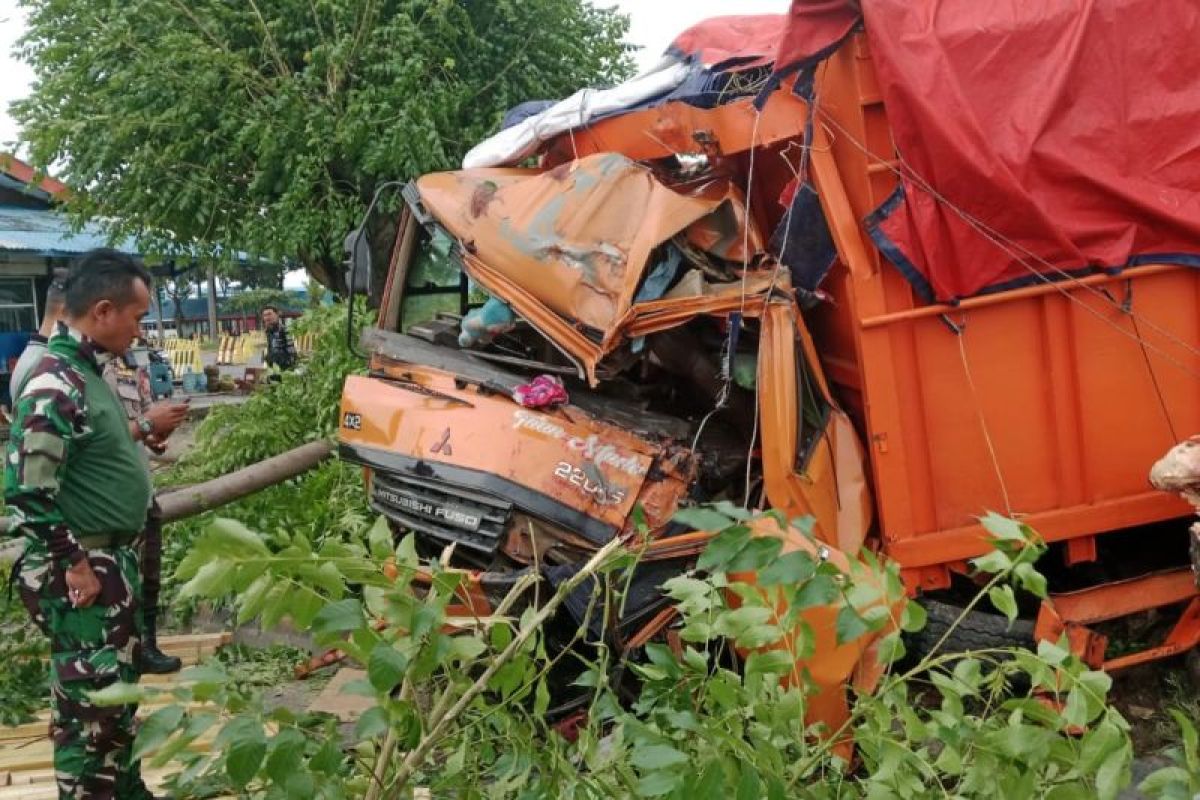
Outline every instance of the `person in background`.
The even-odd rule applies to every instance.
[[[47,293],[44,314],[38,332],[32,335],[13,368],[10,381],[10,393],[15,404],[21,388],[29,374],[45,355],[48,340],[53,334],[57,323],[63,316],[64,285],[67,275],[67,270],[55,270]]]
[[[282,370],[290,370],[295,366],[297,357],[294,345],[282,319],[278,308],[272,305],[266,305],[261,311],[261,316],[265,329],[267,342],[266,353],[266,365],[277,367]]]
[[[25,379],[16,403],[6,457],[5,494],[15,533],[24,537],[24,550],[14,570],[21,599],[32,619],[50,639],[51,732],[59,798],[151,800],[133,753],[136,705],[96,706],[88,694],[119,681],[138,682],[134,653],[141,637],[141,578],[135,541],[145,524],[151,493],[150,482],[125,414],[102,375],[103,365],[129,347],[149,306],[151,278],[146,269],[125,254],[105,249],[88,252],[70,273],[64,287],[66,320],[58,324],[47,345],[47,352]]]
[[[165,450],[167,439],[186,418],[188,411],[186,403],[152,403],[149,394],[149,382],[144,369],[134,362],[131,349],[123,360],[125,366],[133,372],[133,383],[121,381],[120,359],[112,359],[104,368],[104,378],[120,402],[130,423],[141,436],[140,452],[147,474],[151,474],[148,450],[160,454]],[[157,637],[160,609],[162,549],[162,516],[160,508],[152,494],[141,539],[140,560],[143,593],[142,604],[143,632],[141,647],[137,656],[137,666],[141,674],[165,674],[178,671],[183,665],[179,658],[165,654],[159,649]]]

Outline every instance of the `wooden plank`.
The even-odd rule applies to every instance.
[[[47,738],[43,738],[21,747],[0,749],[0,772],[7,771],[13,773],[13,781],[17,778],[16,773],[50,768],[53,764],[53,749],[51,741]],[[211,729],[188,745],[187,750],[194,752],[206,752],[210,750],[217,733],[216,729]]]
[[[215,646],[229,645],[232,641],[232,633],[227,631],[214,633],[177,635],[162,637],[158,639],[159,648],[165,651],[176,648]]]
[[[38,713],[36,721],[21,725],[0,728],[0,800],[56,800],[57,796],[53,767],[53,746],[48,737],[49,710]],[[199,634],[165,637],[159,641],[163,651],[179,656],[188,666],[214,654],[218,648],[232,642],[232,635],[226,632],[211,634]],[[157,689],[169,691],[174,685],[189,683],[178,673],[143,676],[142,682]],[[178,766],[170,765],[164,768],[145,771],[144,776],[151,789],[160,788],[165,779],[178,770]],[[139,717],[143,718],[176,701],[171,695],[165,694],[140,705]],[[219,729],[214,727],[187,747],[191,752],[207,752],[211,747]],[[207,703],[191,703],[185,705],[189,712],[216,707]]]

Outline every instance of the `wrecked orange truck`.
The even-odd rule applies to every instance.
[[[1113,669],[1184,652],[1200,642],[1200,600],[1187,558],[1186,503],[1147,485],[1156,458],[1200,425],[1200,90],[1183,77],[1200,73],[1200,51],[1185,42],[1187,4],[1156,4],[1149,31],[1119,30],[1117,20],[1146,2],[1050,0],[1036,11],[891,0],[838,3],[794,1],[788,15],[712,19],[682,34],[659,67],[623,86],[544,105],[472,150],[461,171],[427,175],[408,185],[376,328],[365,334],[371,372],[347,380],[341,410],[340,455],[367,468],[373,506],[435,553],[452,544],[456,559],[492,580],[525,567],[568,569],[606,542],[644,525],[671,558],[692,558],[703,541],[671,519],[679,508],[719,499],[814,518],[816,539],[844,555],[869,546],[898,563],[909,591],[949,605],[974,589],[968,561],[990,549],[977,517],[990,508],[1024,520],[1050,543],[1051,600],[1026,606],[1027,623],[997,636],[1066,637],[1088,663]],[[1115,657],[1107,655],[1106,622],[1150,608],[1169,609],[1177,621],[1159,646]],[[630,621],[629,641],[643,641],[660,607],[649,601]],[[751,35],[721,36],[731,24]]]

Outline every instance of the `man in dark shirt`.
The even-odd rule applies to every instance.
[[[297,359],[295,348],[285,326],[278,309],[274,306],[268,305],[261,310],[261,316],[265,329],[267,342],[265,363],[269,366],[275,366],[282,370],[289,370],[294,367]]]
[[[105,363],[129,347],[149,306],[150,275],[141,265],[119,252],[100,250],[87,253],[68,276],[64,290],[66,317],[48,343],[48,352],[27,377],[16,402],[5,468],[5,497],[17,532],[25,538],[18,574],[20,596],[34,622],[49,636],[51,645],[51,730],[59,798],[147,800],[151,798],[132,755],[136,705],[98,707],[87,694],[118,681],[136,683],[135,653],[141,634],[141,580],[136,540],[145,523],[152,488],[127,417],[102,375]]]

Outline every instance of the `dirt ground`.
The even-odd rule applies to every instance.
[[[1189,718],[1200,723],[1200,656],[1193,655],[1191,659],[1177,658],[1133,668],[1115,676],[1112,693],[1113,702],[1131,724],[1135,748],[1137,754],[1147,756],[1160,752],[1163,748],[1179,741],[1179,732],[1168,711],[1173,708],[1182,712]]]

